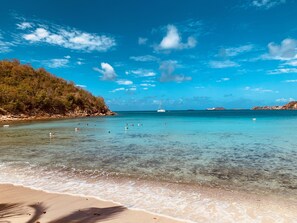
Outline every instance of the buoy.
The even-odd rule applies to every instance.
[[[75,128],[75,132],[79,131],[79,128]]]

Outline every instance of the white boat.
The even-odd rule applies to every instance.
[[[166,110],[162,108],[162,102],[160,102],[159,107],[157,111],[157,112],[161,112],[162,113],[166,112]]]

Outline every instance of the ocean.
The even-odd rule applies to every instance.
[[[297,219],[287,219],[281,214],[274,212],[262,212],[253,218],[248,212],[245,205],[240,205],[236,200],[247,200],[257,198],[280,201],[297,208],[297,111],[271,111],[228,110],[224,111],[169,111],[161,114],[155,111],[119,112],[117,116],[103,117],[93,117],[63,120],[40,121],[11,124],[9,128],[0,128],[0,183],[10,183],[47,191],[96,197],[100,199],[113,201],[131,208],[162,214],[192,222],[202,222],[206,219],[210,222],[238,222],[238,217],[244,222],[259,222],[268,216],[276,222],[297,222]]]

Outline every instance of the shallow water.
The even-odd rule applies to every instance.
[[[297,202],[297,111],[173,111],[164,113],[148,112],[120,112],[118,116],[27,123],[12,125],[8,128],[0,128],[0,182],[20,184],[46,190],[89,195],[122,203],[129,207],[140,208],[198,222],[198,215],[207,214],[204,209],[206,202],[197,189],[183,190],[184,185],[192,189],[198,186],[238,191],[261,195],[271,195]],[[217,218],[226,218],[226,222],[230,222],[233,217],[226,214]],[[49,137],[49,132],[54,133],[54,137]],[[189,216],[189,208],[194,209]],[[227,207],[220,203],[220,208]]]

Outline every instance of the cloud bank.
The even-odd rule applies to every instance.
[[[266,55],[265,59],[284,60],[288,60],[297,59],[297,40],[289,38],[286,38],[279,44],[272,42],[268,44],[269,55]]]
[[[188,81],[192,80],[192,77],[179,74],[174,74],[175,68],[176,70],[177,62],[175,61],[168,60],[170,61],[163,61],[160,66],[161,75],[160,80],[162,82],[176,82],[180,83],[181,82]]]
[[[26,23],[20,23],[22,24],[17,24],[18,28],[27,32],[22,35],[22,38],[30,43],[45,43],[70,49],[75,50],[90,52],[91,51],[96,51],[103,52],[108,50],[115,46],[116,42],[114,38],[110,36],[105,35],[101,35],[89,33],[72,28],[67,28],[54,25],[49,25]]]
[[[268,9],[276,6],[282,4],[286,3],[286,0],[253,0],[251,5],[258,8]]]

